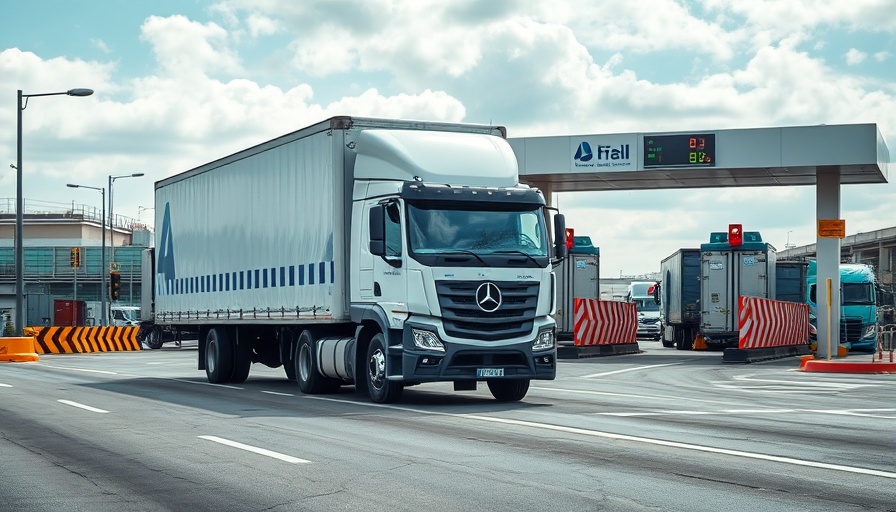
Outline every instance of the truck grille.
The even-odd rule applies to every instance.
[[[476,295],[478,288],[489,281],[436,281],[436,288],[446,333],[455,337],[479,339],[485,341],[492,341],[530,335],[534,321],[539,291],[539,283],[491,281],[501,291],[501,305],[493,312],[482,311],[477,302]]]
[[[841,319],[840,326],[840,336],[841,342],[858,342],[860,339],[863,332],[863,324],[861,319]]]

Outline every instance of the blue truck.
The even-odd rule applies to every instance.
[[[850,350],[874,350],[877,342],[877,284],[873,268],[864,264],[851,263],[839,265],[841,306],[840,315],[840,344]],[[826,308],[826,295],[824,286],[817,286],[817,262],[811,259],[808,263],[807,278],[807,297],[806,301],[810,308],[810,322],[816,326],[818,304]]]

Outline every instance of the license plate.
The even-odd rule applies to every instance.
[[[477,371],[477,377],[481,377],[485,378],[492,377],[504,377],[504,368],[478,368]]]

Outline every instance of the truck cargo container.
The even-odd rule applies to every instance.
[[[709,347],[737,347],[739,335],[739,296],[771,299],[775,298],[776,250],[771,244],[763,242],[758,232],[744,232],[742,243],[733,245],[728,240],[728,232],[711,233],[711,242],[700,245],[701,265],[700,332]]]
[[[557,305],[555,319],[557,323],[557,335],[558,341],[570,342],[574,340],[575,313],[574,308],[574,299],[599,299],[600,295],[599,264],[599,248],[594,247],[589,236],[574,236],[573,246],[569,251],[569,256],[555,269],[557,284]]]
[[[699,307],[700,299],[701,273],[700,250],[696,248],[682,248],[662,260],[660,266],[660,276],[661,282],[657,295],[660,308],[660,319],[662,327],[662,343],[664,347],[675,347],[681,350],[690,350],[699,329],[701,316]]]
[[[807,281],[808,263],[803,261],[796,261],[778,260],[776,263],[776,281],[775,300],[786,301],[805,304],[807,297]]]
[[[155,248],[145,285],[143,337],[159,329],[198,332],[198,366],[212,383],[246,381],[252,362],[285,369],[286,378],[295,379],[303,393],[324,393],[350,384],[376,402],[398,401],[404,387],[430,382],[453,381],[455,390],[474,390],[484,380],[495,399],[512,402],[524,398],[531,379],[553,379],[556,373],[555,278],[551,268],[566,256],[564,216],[553,214],[554,245],[549,234],[550,211],[540,190],[519,184],[517,162],[501,126],[335,117],[155,183]]]

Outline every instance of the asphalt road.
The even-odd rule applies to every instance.
[[[197,369],[195,344],[144,352],[42,356],[39,363],[0,363],[0,511],[291,511],[296,510],[431,511],[597,511],[896,511],[896,375],[804,374],[794,358],[740,366],[723,364],[719,353],[681,352],[642,341],[643,354],[560,361],[557,381],[535,381],[523,403],[495,403],[484,384],[476,392],[454,392],[450,383],[408,387],[400,404],[378,406],[345,386],[339,394],[307,396],[285,378],[283,370],[254,365],[248,381],[237,386],[210,385]]]

